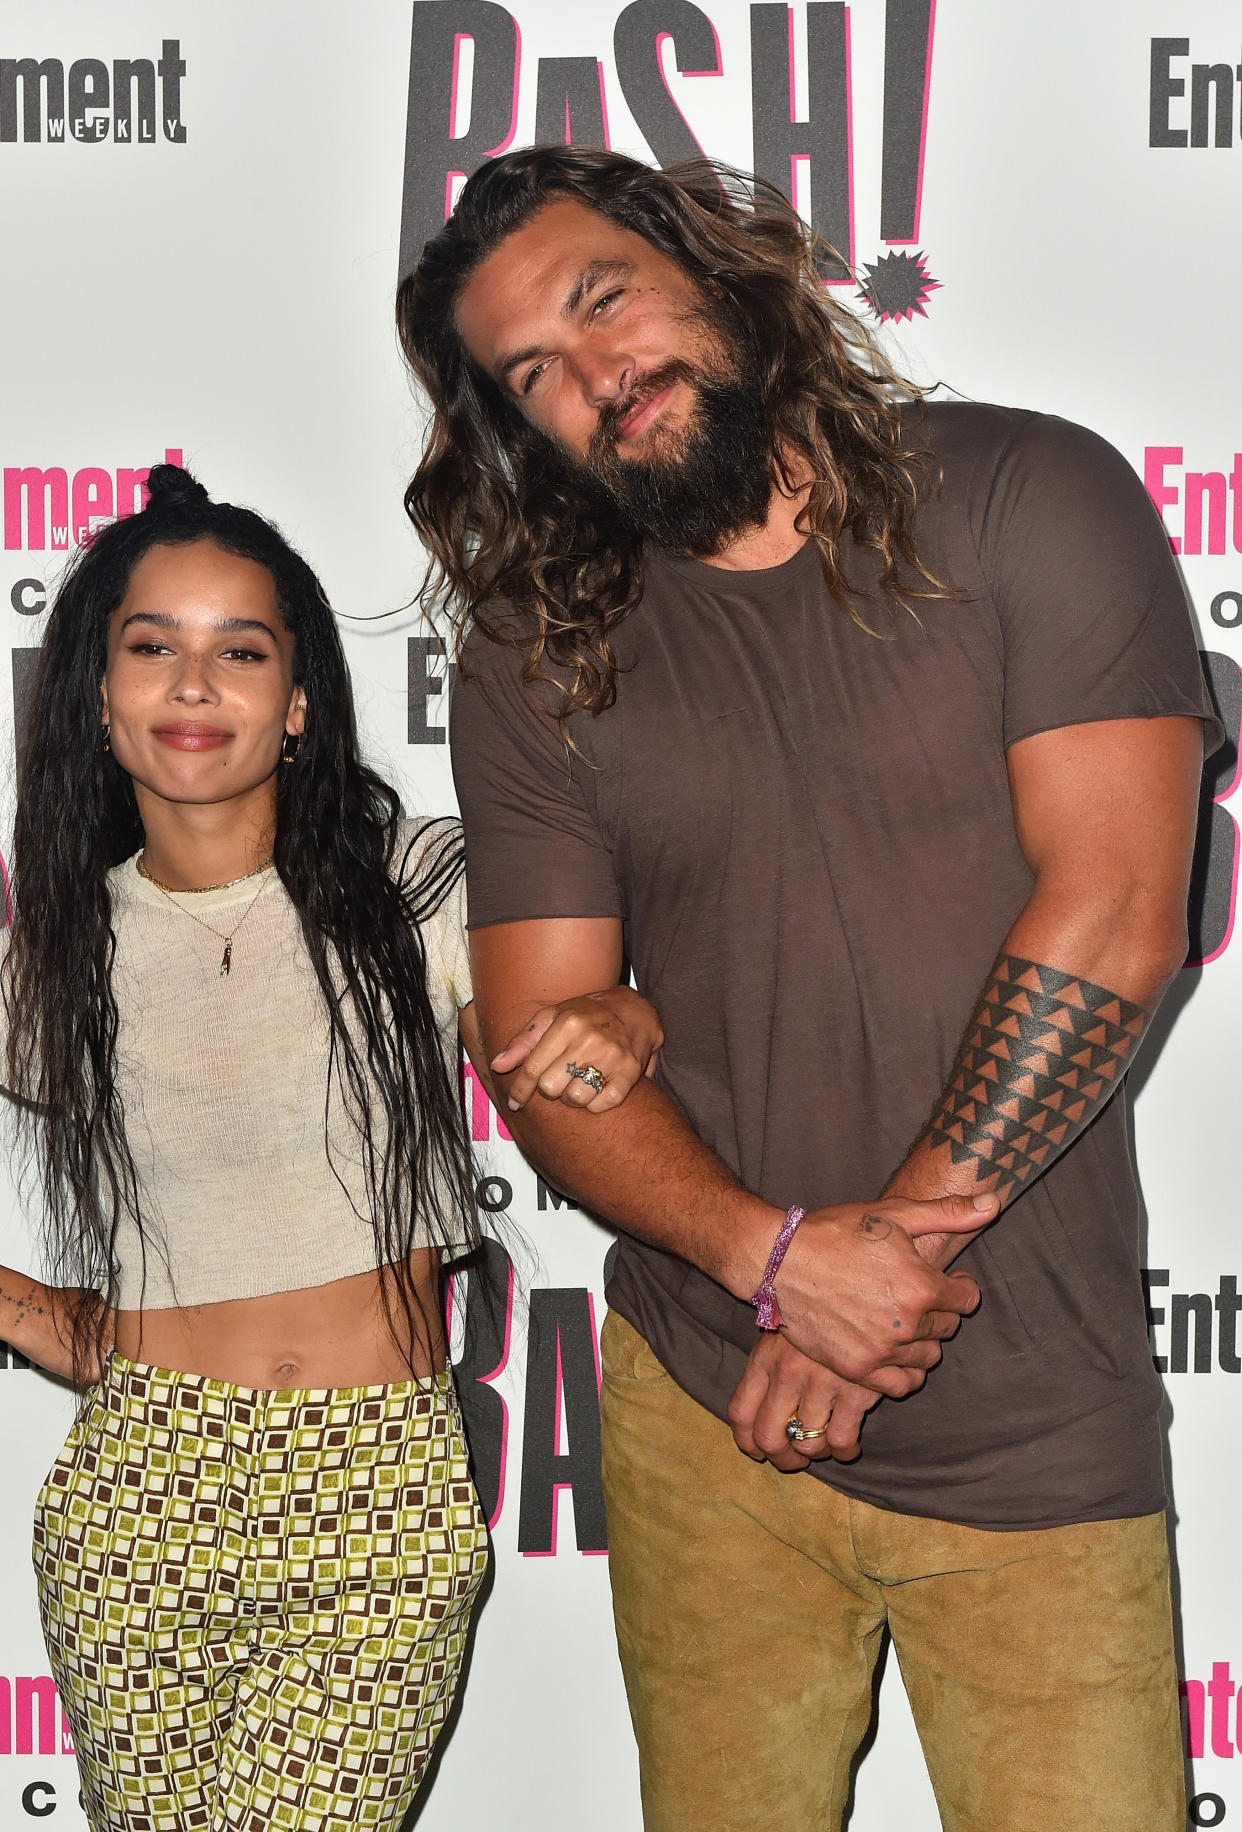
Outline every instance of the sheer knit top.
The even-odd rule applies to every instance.
[[[375,1267],[360,1137],[335,1083],[329,1091],[329,1024],[324,1000],[303,940],[298,917],[275,871],[226,889],[170,897],[139,875],[132,858],[109,873],[116,944],[112,979],[119,1012],[117,1063],[127,1142],[137,1171],[142,1231],[124,1214],[116,1245],[120,1308],[195,1305],[308,1288]],[[446,1059],[455,1075],[458,1059],[457,1012],[472,996],[464,928],[464,883],[461,879],[422,925],[429,990]],[[415,884],[445,839],[446,825],[403,822],[395,857],[403,883]],[[234,933],[229,974],[220,973],[225,936]],[[466,1217],[458,1237],[438,1245],[466,1245]],[[412,1246],[431,1244],[415,1224]]]

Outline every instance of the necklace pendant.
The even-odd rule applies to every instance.
[[[230,936],[226,941],[219,972],[220,977],[228,976],[231,968],[232,948],[232,940]]]

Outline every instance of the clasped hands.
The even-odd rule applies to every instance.
[[[902,1398],[919,1388],[941,1357],[941,1345],[979,1303],[979,1289],[967,1273],[940,1271],[932,1260],[958,1250],[953,1236],[971,1236],[994,1219],[999,1207],[996,1197],[951,1195],[928,1202],[899,1197],[830,1206],[807,1215],[793,1238],[775,1283],[785,1327],[781,1331],[760,1334],[728,1411],[736,1443],[746,1454],[792,1472],[823,1456],[845,1461],[858,1457],[864,1415],[883,1397]],[[629,988],[617,987],[541,1008],[490,1064],[509,1078],[506,1091],[511,1110],[527,1105],[536,1094],[598,1113],[617,1107],[640,1078],[653,1072],[664,1039],[655,1012]],[[566,1073],[569,1062],[593,1062],[606,1080],[601,1092]],[[795,1414],[808,1426],[826,1425],[826,1434],[792,1444],[784,1428]]]
[[[941,1345],[979,1304],[979,1288],[966,1272],[942,1272],[919,1251],[940,1252],[946,1236],[974,1234],[994,1218],[999,1206],[994,1196],[948,1196],[931,1202],[889,1197],[870,1204],[838,1204],[808,1214],[795,1234],[775,1282],[784,1324],[779,1332],[761,1333],[727,1411],[736,1443],[747,1455],[792,1473],[825,1456],[848,1462],[858,1456],[864,1415],[883,1397],[901,1398],[918,1389],[941,1358]],[[828,1426],[825,1435],[794,1444],[786,1439],[785,1424],[796,1415],[808,1427]]]

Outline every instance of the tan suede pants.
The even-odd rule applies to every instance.
[[[852,1758],[871,1718],[873,1673],[886,1626],[891,1633],[946,1832],[1184,1832],[1186,1815],[1164,1516],[1157,1515],[1035,1531],[984,1531],[883,1510],[849,1499],[807,1475],[785,1475],[738,1453],[728,1429],[678,1388],[636,1331],[611,1312],[603,1329],[604,1472],[616,1630],[641,1761],[646,1832],[839,1832],[848,1796]]]

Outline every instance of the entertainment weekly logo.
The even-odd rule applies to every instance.
[[[60,1702],[54,1679],[49,1675],[0,1677],[0,1756],[72,1755],[74,1750],[67,1718]]]
[[[1149,94],[1149,147],[1168,149],[1207,148],[1232,148],[1239,117],[1238,97],[1242,95],[1242,64],[1229,61],[1191,62],[1191,39],[1159,37],[1151,39]],[[1242,145],[1242,124],[1237,127],[1238,143]],[[1195,41],[1197,51],[1203,41]]]
[[[524,58],[519,16],[494,0],[416,0],[413,9],[400,272],[407,273],[450,212],[460,181],[514,142],[520,105],[533,93],[536,143],[610,146],[609,103],[620,95],[660,168],[710,152],[696,127],[697,109],[680,101],[669,81],[672,72],[710,84],[747,53],[732,15],[724,36],[708,10],[685,0],[635,0],[611,14],[611,75],[601,56]],[[825,257],[821,270],[826,285],[848,285],[860,276],[863,300],[882,321],[922,315],[936,287],[919,243],[925,150],[931,90],[935,0],[885,0],[882,129],[880,149],[855,145],[852,9],[841,0],[808,0],[803,21],[785,4],[752,4],[748,9],[753,169],[784,192],[840,258]],[[856,159],[880,153],[879,239],[885,250],[860,267],[855,201]],[[594,11],[603,40],[611,8]],[[803,78],[807,100],[803,111],[794,98]]]
[[[1213,1660],[1204,1676],[1189,1676],[1178,1683],[1184,1748],[1187,1759],[1197,1762],[1207,1759],[1230,1761],[1242,1753],[1242,1718],[1239,1711],[1239,1686],[1232,1673],[1230,1660]],[[1217,1792],[1200,1792],[1189,1799],[1189,1823],[1195,1827],[1218,1827],[1227,1821],[1227,1799]]]
[[[1242,1332],[1239,1327],[1242,1300],[1236,1273],[1219,1274],[1215,1291],[1176,1291],[1171,1289],[1172,1274],[1169,1268],[1147,1268],[1142,1274],[1155,1367],[1161,1374],[1242,1374]]]
[[[73,1757],[74,1751],[69,1725],[51,1674],[0,1676],[0,1757]],[[20,1773],[20,1809],[27,1818],[45,1818],[54,1813],[62,1802],[81,1801],[73,1766],[58,1782],[43,1779],[25,1780],[28,1770]]]
[[[1233,797],[1239,781],[1239,733],[1242,716],[1242,678],[1233,657],[1210,650],[1202,656],[1205,675],[1226,732],[1226,742],[1205,766],[1190,902],[1191,947],[1188,965],[1206,964],[1222,955],[1231,940],[1236,908],[1240,849],[1237,822],[1223,804]],[[1185,445],[1155,444],[1144,446],[1143,479],[1149,496],[1161,516],[1172,552],[1186,558],[1242,556],[1242,453],[1234,452],[1216,468],[1198,469],[1187,463]],[[1209,603],[1212,622],[1222,629],[1233,629],[1242,623],[1242,580],[1236,588],[1217,591]]]
[[[1154,445],[1144,447],[1144,484],[1164,521],[1172,552],[1189,556],[1242,554],[1242,453],[1234,452],[1218,469],[1194,470],[1184,463],[1184,446]]]
[[[160,57],[117,57],[110,62],[86,56],[65,64],[60,58],[0,57],[0,143],[64,144],[68,140],[90,145],[106,142],[153,145],[159,143],[186,144],[187,130],[182,118],[181,84],[187,70],[178,39],[163,39]]]
[[[3,535],[5,551],[40,551],[67,552],[71,543],[78,545],[99,526],[134,513],[145,507],[150,466],[108,468],[92,465],[69,472],[66,466],[5,466],[3,470]],[[182,465],[182,448],[165,448],[165,463]]]

